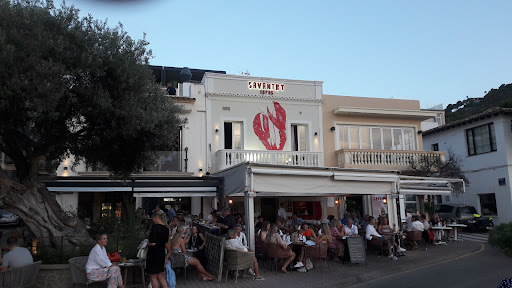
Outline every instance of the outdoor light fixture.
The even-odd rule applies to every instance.
[[[387,198],[383,198],[383,203],[386,204],[387,202]]]
[[[68,167],[66,166],[64,166],[63,170],[66,171],[68,170]]]
[[[204,170],[201,168],[199,168],[199,172],[202,172]]]
[[[336,198],[335,200],[335,204],[338,205],[339,205],[339,199]]]
[[[220,133],[219,132],[219,129],[217,127],[215,130],[216,134]]]
[[[336,129],[334,126],[330,128],[330,131],[335,131]]]
[[[314,135],[316,138],[318,136],[318,132],[315,132]]]
[[[233,204],[233,200],[231,199],[229,199],[228,202],[229,204]]]

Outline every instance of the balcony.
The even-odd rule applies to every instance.
[[[323,165],[323,152],[308,152],[286,151],[262,151],[240,150],[220,150],[216,152],[216,169],[217,171],[248,161],[257,163],[281,165],[298,166],[318,167]]]
[[[361,150],[359,149],[355,150],[343,149],[336,151],[336,153],[338,160],[338,167],[343,168],[355,168],[378,169],[407,170],[413,161],[419,164],[424,161],[430,161],[430,162],[439,160],[445,162],[445,152],[431,151],[409,151],[387,150]]]

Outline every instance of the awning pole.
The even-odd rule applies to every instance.
[[[255,194],[253,191],[253,173],[249,168],[249,172],[250,182],[249,191],[245,191],[244,201],[245,211],[245,216],[246,230],[249,243],[249,248],[255,252],[255,240],[254,207],[254,200]]]

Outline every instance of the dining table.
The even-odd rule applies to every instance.
[[[450,227],[454,228],[454,236],[453,240],[456,241],[463,241],[462,236],[459,239],[458,236],[458,230],[464,228],[468,226],[464,224],[453,223],[451,224],[447,224],[447,227]]]
[[[451,230],[454,228],[443,226],[432,226],[431,229],[435,232],[437,240],[439,241],[433,243],[436,245],[447,245],[447,243],[442,241],[441,236],[442,238],[442,231],[445,230]]]

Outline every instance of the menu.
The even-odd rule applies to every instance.
[[[347,237],[347,242],[350,258],[351,263],[357,263],[366,264],[366,253],[364,245],[363,238],[361,237]]]

